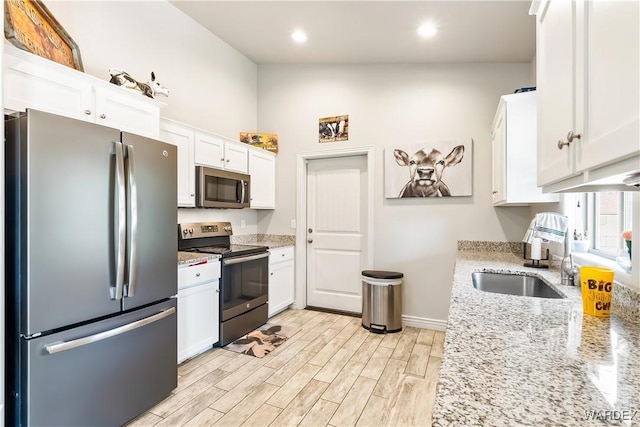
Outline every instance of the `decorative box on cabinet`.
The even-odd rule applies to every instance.
[[[276,158],[275,154],[262,149],[253,148],[249,150],[249,173],[251,177],[251,187],[250,191],[251,197],[250,206],[254,209],[275,209],[275,162]]]
[[[295,283],[294,272],[294,246],[287,246],[285,247],[268,249],[270,253],[269,262],[269,288],[268,292],[269,296],[268,312],[269,318],[289,307],[294,301],[294,287]]]
[[[560,191],[576,188],[586,192],[585,185],[619,183],[624,176],[640,170],[640,81],[640,3],[636,2],[596,0],[573,2],[558,0],[534,1],[531,10],[537,21],[538,152],[538,184],[544,186],[544,191]]]
[[[210,348],[219,341],[219,293],[220,261],[215,261],[199,265],[178,267],[178,363],[196,355]]]
[[[3,59],[3,99],[5,111],[23,111],[30,108],[111,127],[153,138],[158,138],[160,109],[165,104],[81,72],[21,50],[5,43]]]
[[[493,124],[492,133],[493,165],[493,205],[498,206],[521,206],[535,203],[556,202],[560,198],[555,194],[543,194],[536,184],[536,91],[526,92],[501,96]]]

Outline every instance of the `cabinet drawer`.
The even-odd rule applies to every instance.
[[[286,247],[269,249],[270,255],[269,263],[272,264],[287,261],[294,260],[294,246],[288,246]]]
[[[215,261],[193,266],[178,268],[178,289],[184,289],[202,283],[219,279],[220,275],[220,261]]]

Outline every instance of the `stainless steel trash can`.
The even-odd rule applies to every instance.
[[[398,272],[369,270],[362,271],[362,326],[372,332],[380,333],[397,332],[402,330],[402,282],[403,274]]]

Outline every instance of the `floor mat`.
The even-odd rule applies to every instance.
[[[226,349],[232,351],[249,355],[260,358],[265,356],[287,340],[287,336],[281,325],[267,323],[261,327],[236,340],[224,347]]]

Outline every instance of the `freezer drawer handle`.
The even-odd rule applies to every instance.
[[[48,354],[53,354],[96,342],[118,335],[123,334],[157,321],[174,314],[176,310],[175,307],[171,307],[151,316],[110,330],[86,337],[64,342],[53,344],[49,344],[44,347]]]
[[[268,251],[267,253],[263,254],[240,257],[228,259],[223,260],[223,265],[231,265],[254,260],[265,258],[269,256],[269,255]]]

